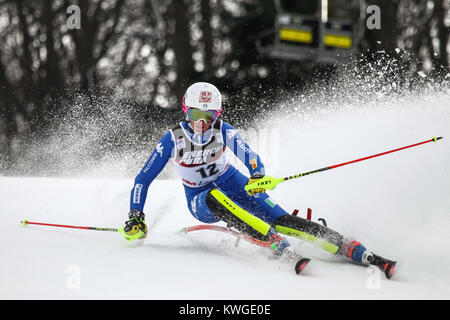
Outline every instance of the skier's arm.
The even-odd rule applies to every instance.
[[[138,175],[136,176],[133,188],[131,192],[130,201],[130,210],[136,210],[143,212],[144,205],[146,200],[148,189],[153,180],[156,178],[166,165],[171,155],[174,144],[170,132],[167,132],[160,140],[142,169]]]
[[[222,128],[222,134],[225,139],[225,143],[227,147],[231,149],[235,155],[239,158],[248,169],[251,176],[258,175],[258,174],[262,176],[265,174],[264,166],[260,158],[257,153],[253,151],[243,139],[235,128],[229,124],[223,121]]]

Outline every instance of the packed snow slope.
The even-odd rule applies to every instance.
[[[276,260],[264,249],[242,241],[237,248],[231,235],[212,231],[200,231],[183,236],[175,234],[181,227],[199,224],[188,212],[181,182],[177,179],[157,180],[151,185],[145,210],[150,233],[145,241],[127,242],[118,233],[20,225],[21,220],[85,226],[118,227],[126,220],[133,177],[121,178],[96,177],[50,178],[0,177],[0,298],[5,299],[450,299],[450,95],[445,92],[411,96],[365,106],[350,104],[297,116],[279,111],[261,122],[260,130],[242,132],[266,162],[267,174],[279,177],[320,168],[430,139],[434,136],[445,136],[442,140],[280,184],[270,195],[288,211],[299,209],[302,216],[311,207],[314,221],[323,216],[330,227],[349,237],[353,237],[378,254],[399,261],[394,277],[388,281],[377,271],[338,259],[319,249],[291,237],[292,243],[299,252],[314,258],[301,275],[296,275],[291,266]]]

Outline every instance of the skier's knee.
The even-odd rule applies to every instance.
[[[219,202],[211,193],[211,191],[209,191],[206,196],[206,204],[209,209],[216,215],[220,217],[221,215],[222,217],[225,212],[226,214],[226,210]]]
[[[230,212],[230,210],[223,205],[212,193],[213,190],[220,192],[220,194],[226,198],[231,201],[227,196],[217,189],[213,189],[206,194],[206,205],[212,212],[215,216],[223,221],[228,224],[228,225],[257,239],[265,241],[267,236],[266,234],[263,234],[255,229],[246,222],[236,215]]]
[[[228,223],[234,222],[237,218],[232,214],[229,211],[212,193],[213,190],[220,192],[223,196],[227,197],[221,191],[217,189],[212,189],[207,193],[206,198],[206,204],[210,211],[218,218]]]

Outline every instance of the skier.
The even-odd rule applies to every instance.
[[[360,242],[346,238],[325,226],[300,217],[291,215],[280,206],[261,188],[245,191],[244,187],[264,177],[265,173],[264,166],[260,158],[241,137],[237,130],[230,124],[218,119],[222,112],[222,101],[220,92],[214,85],[204,82],[198,82],[191,85],[186,91],[182,101],[183,108],[186,118],[163,136],[157,144],[145,165],[135,179],[130,198],[130,211],[124,227],[124,234],[128,240],[143,239],[147,236],[147,228],[143,211],[149,186],[171,159],[183,183],[188,207],[194,217],[204,223],[213,223],[221,221],[258,240],[269,242],[274,254],[284,260],[291,261],[299,258],[285,238],[280,233],[308,241],[333,254],[341,255],[364,265],[376,265],[390,278],[397,262],[385,259],[366,249]],[[226,148],[230,149],[246,166],[250,174],[249,178],[236,169],[227,158]]]

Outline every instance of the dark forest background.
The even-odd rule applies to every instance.
[[[47,169],[48,173],[57,172],[56,160],[52,160],[52,153],[63,153],[60,157],[72,157],[81,150],[92,159],[102,161],[110,149],[123,157],[124,152],[133,158],[133,146],[144,143],[150,148],[163,131],[172,126],[176,120],[181,118],[180,100],[188,85],[196,81],[211,81],[223,92],[226,108],[224,118],[234,118],[233,124],[238,127],[248,125],[259,113],[272,106],[279,96],[299,92],[310,83],[332,77],[334,71],[329,68],[307,68],[299,62],[269,59],[259,55],[254,44],[258,34],[273,27],[275,9],[273,0],[154,0],[0,0],[0,173],[23,173],[22,159],[27,162],[31,174]],[[450,0],[366,0],[365,5],[375,4],[381,8],[381,30],[365,30],[355,63],[369,63],[391,58],[404,79],[420,79],[423,75],[439,81],[448,76],[449,52]],[[66,23],[68,17],[67,8],[74,4],[81,8],[81,29],[68,29]],[[64,148],[54,149],[55,132],[60,132],[56,143]],[[86,158],[79,156],[76,161],[82,165]],[[31,154],[35,163],[29,163]],[[159,10],[154,10],[155,3]]]

